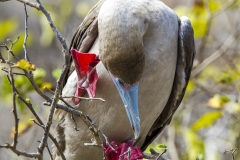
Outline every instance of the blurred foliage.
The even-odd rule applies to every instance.
[[[28,120],[26,121],[20,122],[18,126],[18,136],[20,136],[27,132],[33,125],[35,123],[32,121]],[[15,133],[15,126],[14,128],[13,126],[12,131],[10,135],[11,138],[13,138]]]
[[[43,3],[44,7],[48,10],[55,25],[59,31],[62,31],[66,23],[68,23],[69,16],[71,15],[73,6],[73,3],[64,0],[61,0],[57,1],[53,1],[45,3]],[[49,47],[52,43],[52,42],[55,37],[55,36],[46,18],[42,13],[35,10],[35,12],[40,18],[40,22],[42,30],[42,33],[40,37],[40,42],[41,46],[45,47]],[[64,7],[64,9],[60,9],[62,8],[63,5]]]
[[[16,19],[12,18],[4,20],[0,20],[0,27],[1,31],[0,38],[0,42],[2,42],[6,40],[10,34],[14,34],[13,33],[16,29],[18,27],[18,23]]]
[[[62,70],[60,69],[56,69],[52,71],[52,75],[56,80],[60,77],[61,73]]]
[[[184,138],[186,142],[186,147],[187,147],[185,152],[187,153],[183,154],[184,159],[194,160],[195,159],[198,157],[199,160],[203,160],[204,158],[205,149],[203,140],[202,139],[196,132],[190,129],[186,129],[183,134],[184,136]]]
[[[212,126],[215,121],[222,116],[222,112],[220,111],[216,111],[212,112],[209,112],[203,115],[193,124],[191,128],[195,131],[197,131],[201,129],[202,128]]]

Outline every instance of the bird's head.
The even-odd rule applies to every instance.
[[[139,137],[140,131],[140,121],[138,107],[138,88],[140,79],[141,79],[145,64],[145,57],[143,51],[142,42],[139,46],[137,42],[129,44],[123,43],[127,46],[121,45],[111,45],[115,47],[106,47],[103,49],[100,48],[100,58],[104,65],[107,69],[119,93],[122,100],[128,116],[129,120],[134,132],[135,139]],[[100,42],[101,44],[101,39]]]

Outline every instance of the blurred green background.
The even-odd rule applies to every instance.
[[[232,160],[232,155],[228,153],[224,155],[224,151],[236,148],[240,149],[240,105],[239,101],[240,79],[240,40],[239,36],[240,32],[240,0],[182,0],[178,1],[170,0],[164,0],[163,2],[175,11],[180,16],[185,15],[189,17],[193,26],[197,53],[193,68],[192,77],[189,83],[186,94],[183,101],[170,124],[156,139],[150,147],[160,152],[162,150],[156,146],[163,143],[167,146],[168,150],[164,156],[174,160],[194,160],[198,158],[200,160]],[[47,21],[43,14],[35,9],[27,7],[29,16],[28,23],[29,37],[27,43],[30,61],[37,66],[37,70],[33,72],[38,86],[42,88],[45,86],[54,90],[56,80],[60,73],[63,62],[63,57],[61,46],[51,30]],[[69,44],[76,29],[92,6],[98,1],[96,0],[67,0],[50,1],[44,0],[43,4],[50,13],[56,25]],[[23,4],[13,1],[8,2],[0,2],[0,44],[5,43],[9,45],[8,39],[15,40],[19,35],[20,38],[13,48],[14,53],[19,57],[23,57],[24,21],[25,16]],[[14,120],[11,110],[11,88],[7,80],[4,72],[0,70],[0,144],[7,142],[11,142],[11,134],[14,124]],[[24,105],[18,102],[18,108],[20,112],[20,131],[19,148],[28,151],[36,151],[36,138],[39,140],[42,134],[42,129],[28,121],[33,117]],[[24,97],[29,99],[34,105],[35,109],[42,119],[46,119],[49,108],[42,105],[43,100],[34,91],[27,79],[22,76],[16,76],[16,87],[20,90]],[[0,149],[0,159],[6,160],[11,159],[25,159],[27,158],[15,156],[10,150]],[[0,48],[0,52],[7,58],[7,53],[4,48]],[[240,160],[240,151],[235,152],[235,159]],[[50,159],[46,153],[44,159]],[[0,68],[5,67],[1,63]]]

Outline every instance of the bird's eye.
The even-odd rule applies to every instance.
[[[124,85],[124,84],[122,80],[120,79],[118,79],[120,85],[121,84],[123,87]]]

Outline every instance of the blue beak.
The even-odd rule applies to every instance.
[[[127,113],[132,129],[133,127],[135,139],[137,139],[140,133],[140,121],[138,107],[138,90],[139,82],[130,87],[124,86],[124,85],[119,78],[115,78],[110,72],[110,75],[120,95]]]

